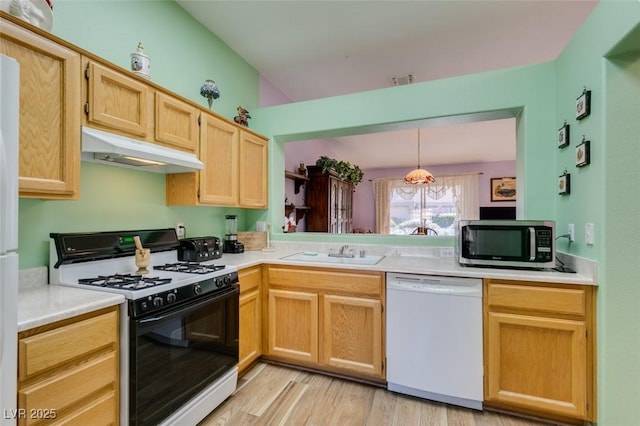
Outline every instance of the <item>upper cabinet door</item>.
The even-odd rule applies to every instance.
[[[264,139],[241,129],[240,134],[239,167],[239,199],[241,207],[252,208],[268,208],[268,140]]]
[[[192,106],[176,98],[170,96],[161,92],[156,92],[155,99],[155,140],[160,143],[168,145],[171,147],[197,154],[199,134],[198,120],[199,110]]]
[[[88,123],[123,132],[144,139],[148,136],[150,127],[148,106],[150,88],[143,83],[122,73],[115,71],[90,61],[86,70],[86,77],[88,81]]]
[[[19,186],[20,196],[58,199],[62,198],[73,199],[78,198],[80,187],[80,125],[82,113],[81,104],[81,63],[79,54],[46,38],[1,18],[0,45],[0,52],[17,60],[20,65]]]
[[[205,165],[205,169],[200,172],[199,203],[204,204],[234,206],[238,206],[238,128],[233,125],[211,115],[202,113],[201,120],[200,159]]]

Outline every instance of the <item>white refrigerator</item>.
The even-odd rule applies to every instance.
[[[17,60],[0,54],[0,426],[12,425],[16,424],[17,390],[17,314],[18,292],[18,186],[19,80],[20,69]]]

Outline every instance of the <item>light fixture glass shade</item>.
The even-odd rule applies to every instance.
[[[435,178],[431,173],[426,170],[418,168],[409,172],[404,178],[404,182],[408,184],[426,184],[430,183],[435,182]]]
[[[404,181],[407,184],[428,184],[436,181],[434,177],[429,171],[425,170],[420,167],[420,131],[418,128],[418,164],[417,168],[411,171],[405,176]]]

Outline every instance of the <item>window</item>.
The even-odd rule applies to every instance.
[[[405,235],[426,233],[428,235],[455,235],[457,221],[461,219],[477,219],[479,215],[478,188],[477,174],[471,174],[437,177],[435,183],[424,185],[415,185],[405,184],[402,179],[392,178],[374,179],[373,183],[376,207],[376,232],[386,234]]]

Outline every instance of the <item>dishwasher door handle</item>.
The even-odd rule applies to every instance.
[[[473,296],[482,297],[482,287],[476,284],[467,284],[461,283],[460,285],[442,284],[436,284],[437,280],[433,280],[435,283],[393,281],[387,283],[387,290],[394,290],[407,291],[419,293],[425,293],[447,295]]]

